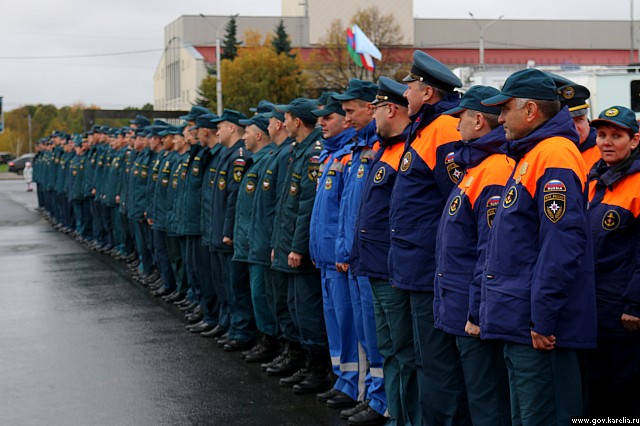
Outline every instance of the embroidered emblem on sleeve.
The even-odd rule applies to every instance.
[[[564,215],[566,210],[566,187],[562,181],[558,180],[551,180],[545,184],[543,189],[544,195],[543,199],[545,216],[553,223],[557,223]]]

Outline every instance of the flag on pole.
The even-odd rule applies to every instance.
[[[373,58],[381,60],[382,56],[379,50],[369,39],[359,27],[355,24],[351,27],[347,28],[347,46],[349,54],[357,65],[371,71],[375,70],[375,65]]]

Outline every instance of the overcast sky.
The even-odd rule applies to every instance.
[[[0,96],[4,96],[4,109],[9,110],[27,104],[50,103],[60,106],[81,102],[86,105],[98,105],[106,110],[153,103],[152,78],[163,47],[163,28],[182,14],[226,15],[278,16],[282,10],[280,0],[59,0],[0,0]],[[477,19],[492,19],[504,14],[506,19],[595,19],[628,21],[630,17],[630,0],[541,0],[526,2],[510,0],[460,0],[453,2],[430,0],[414,0],[414,16],[422,18],[468,18],[468,11],[472,11]],[[636,17],[640,16],[640,2],[636,2]]]

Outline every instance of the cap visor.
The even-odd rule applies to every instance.
[[[248,126],[252,124],[251,120],[249,119],[239,119],[238,121],[240,125],[244,126]]]
[[[187,121],[193,120],[194,118],[190,115],[183,115],[185,116],[180,116],[179,119]]]
[[[444,115],[456,116],[467,109],[468,108],[460,107],[455,107],[457,108],[453,108],[442,113]]]
[[[590,122],[590,126],[593,127],[597,127],[601,125],[613,125],[617,127],[621,128],[625,130],[629,130],[634,131],[629,126],[620,122],[608,119],[598,118]]]
[[[418,80],[414,78],[410,75],[412,74],[409,74],[401,80],[404,82],[411,82],[416,81]]]
[[[501,105],[507,102],[512,99],[512,97],[501,94],[489,98],[481,101],[482,104],[486,106],[496,106]]]
[[[312,114],[317,117],[322,117],[330,115],[333,112],[325,109],[320,109],[318,110],[312,110],[311,113]]]
[[[357,97],[349,94],[340,94],[336,95],[333,95],[332,98],[339,101],[345,101],[357,99]]]

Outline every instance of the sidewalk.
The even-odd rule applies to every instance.
[[[0,172],[0,180],[23,180],[23,176],[19,175],[15,173],[7,172]]]

